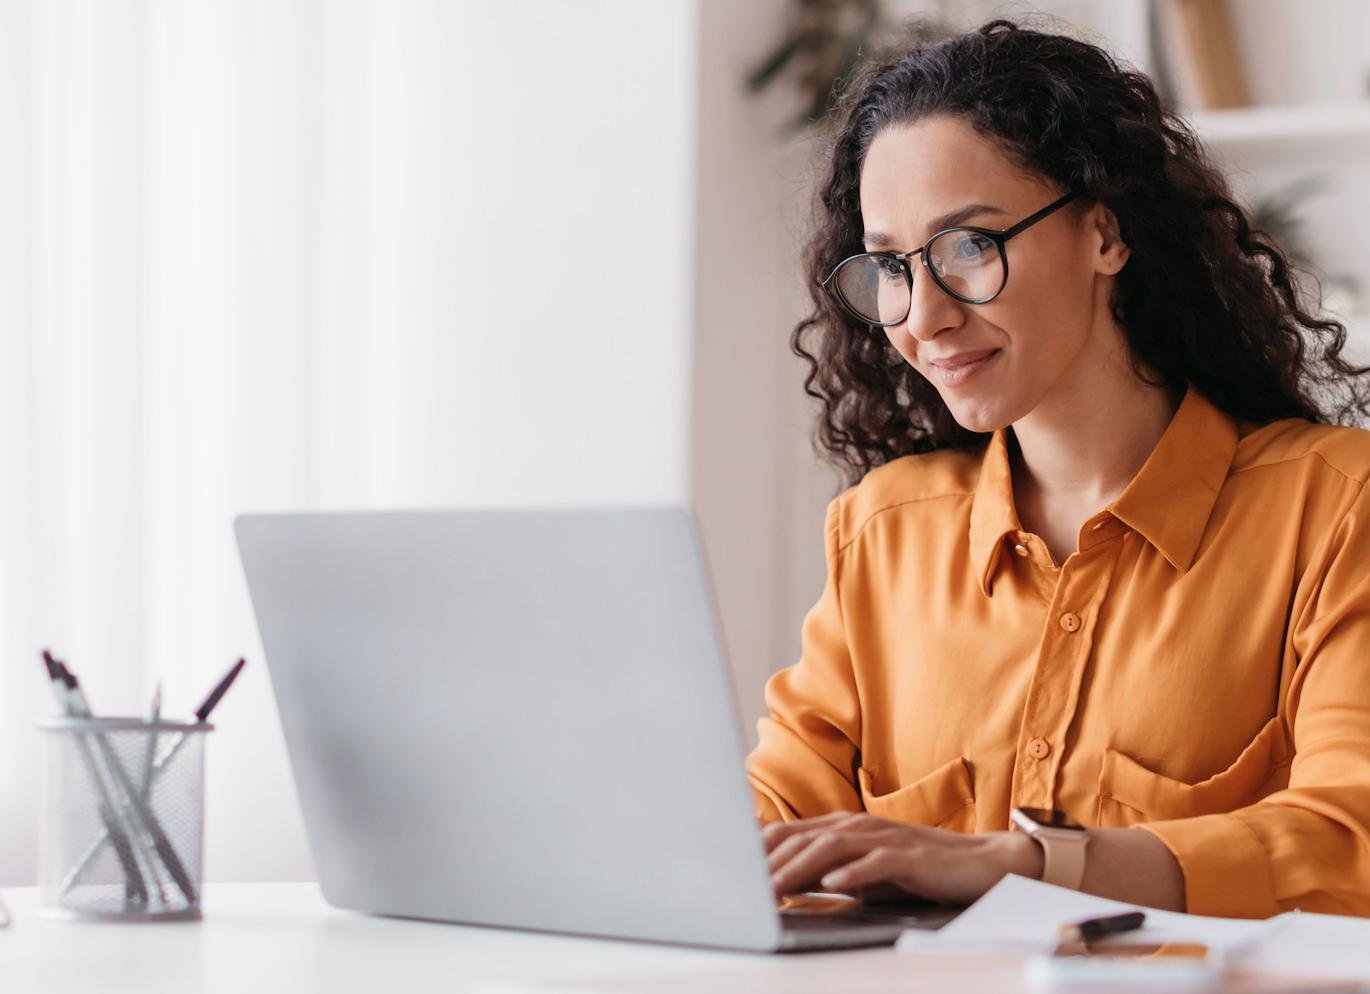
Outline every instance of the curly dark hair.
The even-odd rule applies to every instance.
[[[989,436],[958,425],[933,385],[903,359],[886,337],[851,317],[817,285],[840,260],[863,251],[859,193],[860,168],[873,140],[884,128],[934,115],[955,116],[1003,149],[1014,164],[1082,194],[1072,206],[1083,211],[1099,201],[1113,212],[1131,256],[1117,276],[1111,311],[1126,337],[1133,371],[1146,382],[1180,394],[1189,382],[1234,418],[1261,424],[1292,416],[1322,423],[1347,423],[1367,416],[1366,368],[1350,365],[1341,355],[1348,334],[1343,323],[1314,316],[1299,299],[1302,273],[1268,235],[1251,229],[1249,218],[1188,124],[1164,104],[1148,76],[1120,66],[1107,52],[1090,43],[996,19],[971,32],[872,62],[855,78],[835,111],[840,121],[816,207],[816,226],[803,258],[814,309],[792,332],[791,349],[811,366],[803,388],[823,405],[815,441],[821,455],[855,484],[871,469],[900,456],[943,448],[981,448]]]

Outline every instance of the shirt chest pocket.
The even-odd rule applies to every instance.
[[[914,781],[886,793],[877,793],[877,778],[864,766],[857,771],[858,784],[865,809],[870,815],[895,821],[965,832],[973,831],[975,826],[975,801],[970,767],[966,759],[958,757]]]
[[[1230,766],[1204,781],[1192,784],[1156,773],[1128,755],[1111,748],[1105,750],[1099,779],[1096,824],[1101,827],[1130,826],[1141,822],[1229,812],[1252,803],[1288,785],[1290,755],[1282,722],[1277,716],[1267,723]]]

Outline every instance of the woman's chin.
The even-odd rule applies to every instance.
[[[956,398],[954,402],[947,402],[948,409],[958,424],[966,430],[979,433],[990,433],[1000,428],[1008,426],[1015,420],[1002,405],[991,402],[977,403],[966,398]]]

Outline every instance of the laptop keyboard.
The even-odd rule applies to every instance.
[[[839,912],[831,915],[808,912],[780,912],[783,934],[783,949],[828,949],[891,945],[905,928],[936,929],[955,916],[955,909],[930,908],[923,911],[907,914],[888,913]]]

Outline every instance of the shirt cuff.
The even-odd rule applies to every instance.
[[[1156,835],[1177,859],[1184,876],[1187,913],[1200,915],[1245,918],[1266,918],[1284,911],[1276,899],[1268,853],[1255,832],[1235,812],[1144,823],[1137,826]]]

